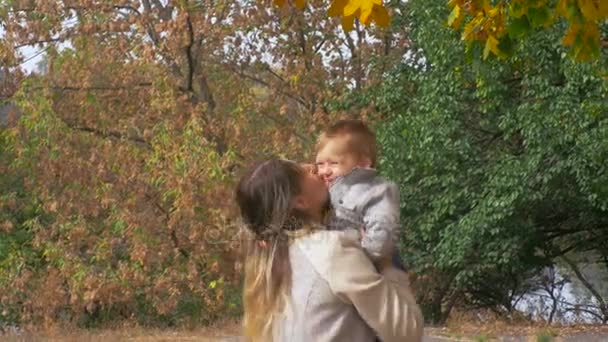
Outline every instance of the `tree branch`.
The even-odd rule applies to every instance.
[[[179,78],[182,74],[178,64],[177,64],[163,48],[160,41],[160,37],[156,33],[155,29],[149,22],[145,22],[143,26],[146,26],[146,31],[149,37],[152,41],[154,45],[158,50],[161,57],[168,63],[171,70],[174,75]],[[144,9],[144,13],[151,14],[152,8],[149,0],[142,0],[142,5]]]
[[[177,236],[176,232],[174,228],[169,228],[171,240],[174,246],[179,252],[183,256],[187,258],[191,255],[180,246],[179,240]],[[152,202],[155,207],[164,215],[165,223],[168,227],[170,219],[170,214],[168,210],[167,210],[161,205],[150,195],[146,193],[145,197]]]
[[[193,50],[194,40],[194,35],[192,22],[189,13],[187,13],[186,18],[188,37],[188,44],[186,47],[187,71],[186,78],[186,91],[193,91],[194,62]]]
[[[347,45],[351,53],[351,59],[354,63],[355,73],[355,87],[357,90],[361,89],[362,77],[362,72],[360,60],[360,57],[357,52],[357,48],[352,38],[348,32],[344,32],[347,41]]]
[[[608,308],[603,298],[599,292],[595,288],[584,276],[576,264],[571,260],[565,256],[562,256],[562,258],[569,266],[581,282],[591,293],[599,303],[599,308],[602,313],[604,317],[603,316],[604,323],[608,318]]]
[[[312,53],[316,55],[320,50],[326,41],[327,39],[327,37],[324,37],[318,45],[314,48],[314,52]]]
[[[135,89],[151,87],[153,84],[150,82],[143,82],[138,84],[128,85],[106,86],[94,86],[84,87],[70,86],[54,85],[50,87],[54,90],[74,92],[83,91],[116,91],[131,90]],[[34,90],[44,89],[42,87],[34,88]]]
[[[67,39],[68,38],[62,37],[61,38],[57,38],[45,39],[33,41],[25,42],[14,46],[15,49],[23,48],[23,47],[35,45],[40,44],[61,42]]]
[[[264,86],[270,89],[277,91],[282,95],[286,96],[290,98],[307,108],[309,108],[309,104],[304,100],[294,95],[287,92],[282,89],[277,89],[270,83],[258,77],[251,75],[239,70],[236,68],[231,66],[225,65],[229,70],[242,77],[248,79]]]
[[[68,121],[58,116],[59,119],[70,129],[92,134],[101,138],[122,140],[131,142],[147,150],[152,150],[150,143],[144,139],[140,137],[128,135],[117,131],[104,131],[100,129],[92,127],[81,125],[77,123]]]

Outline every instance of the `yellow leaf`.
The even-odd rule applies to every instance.
[[[598,12],[599,12],[594,3],[594,0],[578,0],[578,5],[581,12],[585,18],[591,21],[596,21],[598,18]],[[603,0],[601,1],[605,1],[607,0]]]
[[[331,4],[331,5],[328,11],[328,15],[331,17],[334,17],[342,15],[344,8],[348,2],[348,0],[334,0]]]
[[[483,8],[484,12],[489,13],[492,8],[492,7],[489,0],[483,0]]]
[[[342,25],[346,32],[347,31],[352,30],[354,18],[358,17],[363,25],[369,25],[373,22],[375,22],[380,26],[389,26],[390,18],[387,10],[381,5],[383,0],[346,0],[343,2],[339,2],[335,0],[329,11],[330,15],[336,15],[340,7],[343,7],[342,11],[343,21]]]
[[[346,16],[351,16],[355,14],[360,7],[360,1],[365,1],[363,0],[349,0],[347,4],[344,8],[343,11],[343,15]]]
[[[344,16],[342,19],[342,26],[344,30],[344,31],[349,32],[353,29],[355,16],[354,15],[352,16]]]
[[[604,0],[600,0],[602,1],[599,1],[598,11],[598,15],[602,18],[604,18],[608,17],[608,1]]]
[[[463,31],[462,40],[466,41],[473,40],[476,38],[474,34],[474,33],[479,31],[479,27],[483,22],[484,18],[483,16],[479,16],[474,19],[468,22],[465,26]]]
[[[273,2],[276,6],[281,7],[283,7],[285,4],[287,0],[273,0]]]
[[[374,6],[373,2],[369,1],[364,1],[366,2],[362,2],[360,10],[360,21],[365,25],[369,25],[371,21],[371,17]]]
[[[461,6],[455,5],[448,19],[448,25],[453,28],[456,29],[460,26],[464,17]]]
[[[306,4],[306,0],[294,0],[295,2],[295,6],[299,9],[304,9]]]
[[[374,6],[373,14],[374,16],[374,20],[377,25],[381,27],[388,27],[390,23],[390,16],[387,9],[385,7],[381,6]]]
[[[485,47],[484,49],[483,58],[486,59],[489,55],[490,51],[491,52],[497,56],[501,55],[500,54],[500,50],[498,48],[499,41],[493,36],[490,35],[486,41]]]

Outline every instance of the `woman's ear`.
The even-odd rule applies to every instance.
[[[305,198],[301,195],[298,195],[293,198],[292,199],[291,204],[292,208],[296,209],[302,212],[305,212],[308,208],[308,203]]]

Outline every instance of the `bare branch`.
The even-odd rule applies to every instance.
[[[244,78],[248,79],[264,86],[268,88],[273,89],[281,94],[286,96],[297,102],[308,109],[310,106],[306,101],[301,98],[287,92],[282,88],[277,90],[271,83],[264,80],[258,77],[248,74],[243,71],[239,70],[238,68],[227,65],[225,66],[231,71]]]
[[[314,49],[314,54],[317,54],[323,46],[326,41],[327,41],[327,37],[324,37],[321,41]]]
[[[55,38],[39,40],[25,42],[14,46],[15,49],[23,48],[23,47],[49,43],[56,43],[65,41],[65,40],[69,38],[63,37],[59,38]]]
[[[186,47],[186,51],[187,67],[188,68],[186,76],[186,91],[192,91],[193,89],[192,84],[193,86],[194,64],[193,48],[194,42],[194,35],[192,22],[190,16],[190,14],[186,14],[187,29],[188,33],[188,37],[189,41]]]
[[[355,69],[355,88],[360,90],[362,81],[362,73],[360,61],[360,57],[357,50],[357,46],[348,32],[344,32],[347,41],[347,45],[351,53],[351,60],[353,60]]]
[[[591,293],[599,303],[599,308],[604,316],[603,319],[604,321],[608,320],[608,307],[605,302],[602,296],[588,280],[587,280],[578,267],[574,262],[565,256],[562,256],[562,259],[566,262],[577,277],[581,282]]]
[[[97,86],[83,87],[71,86],[54,85],[50,88],[54,90],[75,92],[82,91],[120,91],[151,87],[153,83],[147,82],[130,85],[103,86]],[[43,88],[34,88],[36,90]]]

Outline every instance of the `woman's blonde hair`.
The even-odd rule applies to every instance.
[[[291,268],[289,256],[289,246],[288,231],[300,230],[303,226],[300,219],[302,215],[291,208],[291,199],[300,193],[300,181],[304,170],[295,163],[283,160],[273,159],[260,164],[241,178],[236,190],[236,198],[246,230],[244,245],[244,270],[245,274],[243,295],[244,313],[244,336],[253,341],[271,341],[273,324],[286,308],[291,288]]]

